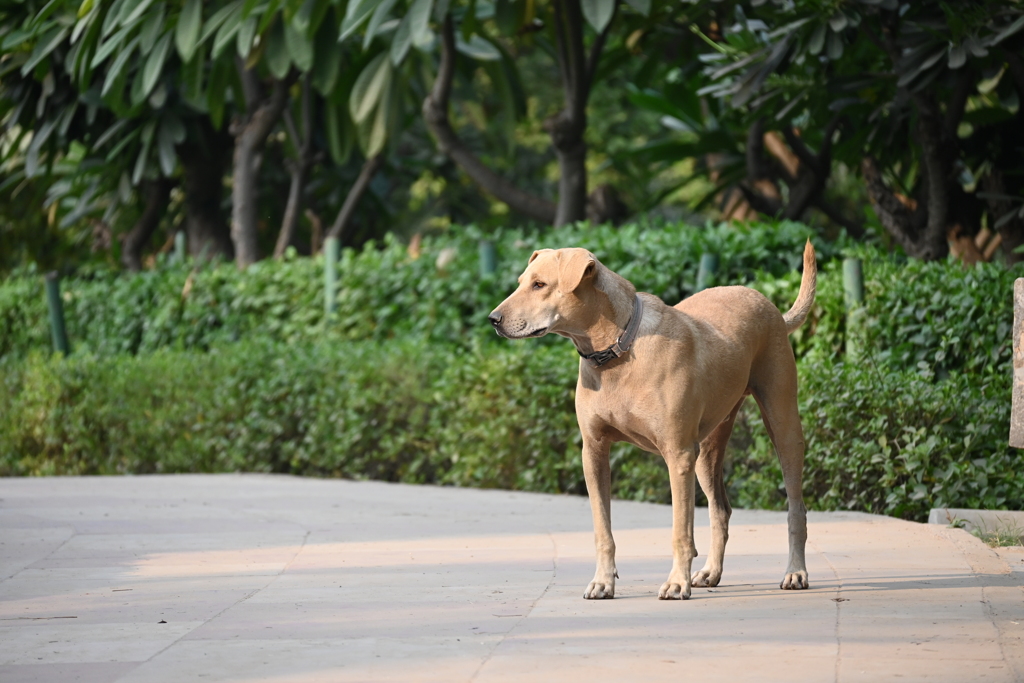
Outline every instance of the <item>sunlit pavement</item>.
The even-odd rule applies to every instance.
[[[620,577],[615,600],[584,601],[581,593],[593,574],[593,539],[588,501],[577,497],[254,475],[193,475],[136,477],[0,479],[0,682],[32,681],[602,681],[1018,681],[1024,673],[1024,550],[992,550],[965,532],[858,513],[811,513],[808,552],[810,591],[779,591],[786,560],[785,513],[735,510],[721,586],[695,589],[689,602],[658,601],[656,592],[670,569],[669,507],[621,501],[612,503]],[[709,545],[707,510],[698,510],[696,537],[702,555]]]

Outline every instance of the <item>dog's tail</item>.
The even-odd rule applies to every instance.
[[[814,301],[816,289],[816,261],[815,252],[810,240],[808,238],[803,255],[803,271],[801,285],[797,299],[789,311],[783,315],[786,325],[787,333],[791,333],[801,326],[810,311]]]

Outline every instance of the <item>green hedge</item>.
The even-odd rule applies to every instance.
[[[346,341],[344,331],[325,342],[313,343],[294,317],[268,315],[264,325],[237,344],[158,349],[144,354],[77,352],[65,360],[38,353],[10,353],[0,368],[0,474],[159,472],[251,470],[578,493],[584,492],[572,398],[577,359],[567,341],[484,342],[465,332],[456,343],[437,343],[439,324],[376,316],[393,327],[367,328],[368,341]],[[804,491],[811,508],[867,510],[920,520],[932,506],[1003,508],[1024,506],[1024,476],[1006,442],[1009,422],[1013,280],[1022,270],[989,265],[966,269],[955,263],[900,262],[870,248],[858,249],[865,263],[864,356],[853,362],[842,353],[846,335],[839,260],[823,263],[815,308],[807,324],[793,336],[801,379],[801,409],[808,443]],[[739,421],[726,466],[731,499],[736,506],[778,508],[785,505],[777,462],[751,401]],[[612,453],[615,494],[621,497],[667,502],[668,484],[660,459],[619,444]],[[784,309],[794,300],[801,275],[733,271],[729,278],[746,278]],[[482,307],[486,284],[473,275],[474,259],[467,256],[460,270],[449,267],[450,280],[477,281]],[[266,270],[287,280],[309,263],[267,264]],[[0,295],[24,297],[22,280],[0,286]],[[375,255],[348,254],[348,259],[399,258],[399,246]],[[423,285],[429,293],[439,280],[430,256]],[[227,282],[254,282],[227,269],[214,269]],[[466,329],[473,316],[460,314],[448,330]],[[395,259],[391,272],[420,267]],[[422,314],[429,296],[406,305]],[[308,311],[320,308],[311,289]],[[282,320],[295,325],[294,337],[285,332]],[[166,273],[153,273],[154,281],[167,281]]]
[[[107,271],[80,272],[62,283],[69,337],[75,350],[105,355],[147,353],[160,348],[205,349],[254,336],[292,343],[319,341],[326,336],[340,340],[389,339],[413,334],[435,342],[469,345],[475,340],[496,341],[486,324],[486,314],[512,290],[533,249],[574,245],[589,247],[608,265],[633,281],[643,291],[653,292],[673,304],[693,290],[701,254],[709,250],[721,255],[721,283],[750,282],[760,270],[779,276],[797,267],[809,229],[800,224],[784,222],[743,226],[718,225],[702,228],[681,224],[586,227],[582,225],[534,235],[511,229],[495,234],[500,266],[495,275],[480,278],[478,260],[479,231],[467,227],[448,236],[424,238],[420,257],[411,259],[404,245],[389,237],[382,249],[369,245],[361,251],[344,250],[339,269],[337,320],[327,328],[323,323],[323,259],[302,258],[261,262],[240,273],[231,263],[192,268],[187,264],[162,263],[160,268],[133,276]],[[0,357],[18,357],[47,348],[49,337],[41,277],[33,273],[0,282]],[[821,241],[818,247],[824,261],[832,257],[838,247]],[[445,250],[454,260],[438,269],[438,259]]]

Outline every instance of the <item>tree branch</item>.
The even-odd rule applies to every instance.
[[[812,204],[820,210],[831,220],[845,229],[849,235],[855,239],[862,239],[865,235],[865,231],[862,224],[847,217],[840,212],[837,207],[828,202],[824,198],[820,197]]]
[[[586,63],[585,86],[588,92],[592,87],[595,74],[600,61],[601,56],[609,34],[618,12],[618,3],[616,3],[612,16],[605,27],[592,43],[590,53]]]
[[[454,161],[481,187],[499,200],[505,202],[512,210],[545,223],[551,223],[555,220],[556,208],[554,203],[521,190],[508,180],[500,176],[483,164],[458,136],[451,126],[448,116],[448,110],[455,65],[455,43],[453,23],[449,14],[445,19],[441,34],[441,61],[435,82],[423,105],[423,116],[441,151]]]
[[[785,126],[782,131],[787,143],[805,167],[820,175],[821,171],[818,157],[809,149],[801,138],[796,133],[795,129],[790,126]]]
[[[348,223],[355,211],[357,205],[372,179],[383,163],[383,157],[380,153],[365,160],[359,175],[347,194],[346,199],[338,213],[327,235],[340,240]]]

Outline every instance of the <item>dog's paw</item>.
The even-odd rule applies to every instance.
[[[719,584],[721,576],[721,570],[717,570],[705,568],[693,573],[691,579],[691,585],[697,587],[714,587]]]
[[[583,595],[584,599],[592,600],[599,599],[612,599],[614,596],[614,582],[609,582],[594,580],[588,585]]]
[[[809,588],[808,575],[806,570],[792,572],[788,572],[780,584],[780,588],[784,590],[800,590]]]
[[[691,592],[690,586],[688,585],[668,581],[660,587],[658,598],[662,600],[686,600],[690,598]]]

